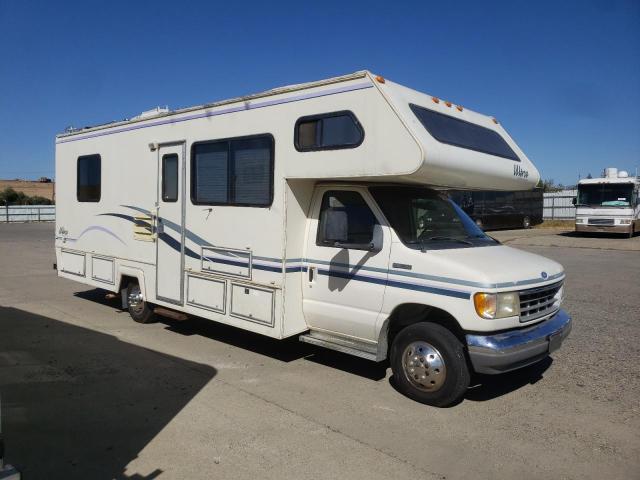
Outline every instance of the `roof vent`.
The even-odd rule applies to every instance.
[[[618,174],[618,178],[628,178],[629,176],[628,172],[626,171],[619,171]]]
[[[144,111],[139,115],[132,117],[132,120],[135,120],[144,119],[161,115],[169,113],[169,109],[168,106],[161,107],[159,106],[153,109],[145,111]]]
[[[618,172],[617,168],[609,167],[610,168],[606,168],[604,172],[605,174],[605,178],[615,178],[618,176]]]

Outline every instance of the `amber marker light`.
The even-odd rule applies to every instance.
[[[441,101],[436,97],[432,97],[432,101],[437,104]]]
[[[456,109],[461,112],[463,111],[463,107],[459,105],[455,107],[457,108]]]
[[[446,100],[445,104],[447,107],[451,107],[452,105],[452,103],[447,101]]]
[[[492,121],[496,124],[498,124],[499,123],[496,118],[492,118]]]
[[[382,84],[384,84],[386,82],[384,78],[385,77],[383,77],[379,75],[375,77],[376,81]]]
[[[481,317],[487,319],[491,319],[495,318],[497,307],[497,299],[495,294],[483,293],[476,293],[474,296],[474,304],[477,314]]]

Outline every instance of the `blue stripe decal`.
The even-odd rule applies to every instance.
[[[412,290],[464,299],[470,299],[470,293],[415,284],[411,284],[380,278],[371,277],[363,275],[342,272],[322,270],[318,269],[318,274],[328,276],[341,278],[394,287],[399,288]]]
[[[64,138],[55,143],[60,144],[103,136],[168,124],[174,124],[201,118],[206,118],[243,111],[256,109],[310,99],[365,89],[373,88],[372,83],[361,83],[355,85],[288,97],[286,98],[254,103],[245,102],[243,105],[210,112],[199,113],[177,118],[169,118],[144,124],[136,124],[111,130],[105,130],[78,137]]]

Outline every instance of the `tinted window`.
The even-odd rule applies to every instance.
[[[373,239],[373,227],[378,223],[373,213],[360,194],[352,191],[329,191],[324,194],[321,207],[317,239],[317,244],[321,246],[334,246],[336,242],[350,244],[369,244]]]
[[[192,184],[191,196],[193,204],[224,205],[267,206],[271,204],[273,195],[273,139],[270,135],[199,143],[193,145],[192,152],[191,170]]]
[[[305,117],[300,118],[296,124],[295,139],[296,150],[303,151],[324,150],[346,148],[354,148],[361,144],[364,138],[364,133],[358,121],[353,113],[344,111]]]
[[[500,134],[490,129],[428,109],[411,104],[410,108],[428,132],[437,140],[444,143],[513,160],[519,161],[518,157]]]
[[[101,195],[101,156],[96,154],[79,157],[77,163],[77,198],[79,202],[99,202]]]
[[[167,154],[162,157],[162,200],[165,202],[176,202],[178,198],[178,181],[179,175],[178,173],[179,159],[177,154]]]

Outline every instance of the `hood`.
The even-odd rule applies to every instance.
[[[564,270],[561,264],[542,256],[502,245],[484,247],[448,249],[442,250],[430,250],[425,252],[413,251],[424,258],[415,259],[416,266],[421,263],[433,271],[446,272],[448,278],[461,280],[468,285],[479,288],[487,288],[530,287],[553,283],[564,277]]]

